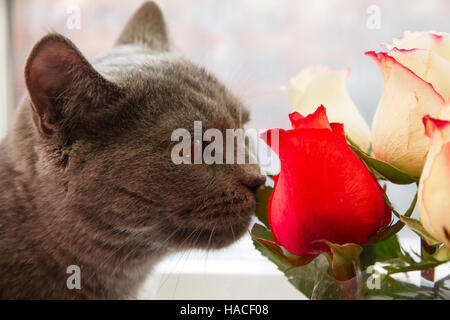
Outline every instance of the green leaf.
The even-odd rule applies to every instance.
[[[272,262],[284,273],[291,284],[293,285],[309,299],[339,299],[339,292],[333,277],[330,273],[328,264],[326,260],[323,256],[300,257],[289,253],[280,246],[273,242],[273,237],[269,230],[259,224],[255,224],[252,229],[251,233],[254,246],[259,251]]]
[[[394,237],[388,239],[389,245],[386,243],[379,243],[384,246],[382,252],[385,257],[393,256],[393,259],[382,262],[390,264],[382,267],[389,271],[388,274],[378,274],[380,281],[380,287],[372,290],[368,288],[369,278],[374,275],[366,271],[362,273],[363,281],[362,293],[366,299],[441,299],[449,300],[450,296],[450,289],[445,287],[446,278],[436,282],[433,287],[429,287],[423,286],[419,287],[413,284],[394,279],[391,274],[427,269],[450,261],[450,250],[445,247],[440,248],[434,255],[426,254],[422,257],[416,254],[420,261],[415,261],[410,254],[403,252],[398,244],[397,240],[393,240]],[[448,275],[447,282],[450,277]]]
[[[265,244],[261,241],[259,241],[253,238],[253,242],[254,246],[258,251],[276,265],[280,271],[284,272],[290,268],[291,268],[291,265],[288,260],[284,258],[284,256],[277,251],[273,249],[269,246]]]
[[[257,189],[256,194],[256,208],[255,212],[257,217],[266,227],[270,229],[268,221],[267,208],[268,204],[268,200],[273,190],[273,188],[269,186],[262,186]]]
[[[320,241],[325,243],[329,246],[331,250],[334,255],[338,256],[347,261],[354,261],[358,259],[362,251],[362,247],[360,245],[352,243],[347,243],[342,245],[338,244],[332,243],[326,240],[322,240]]]
[[[252,229],[251,235],[254,242],[255,247],[260,251],[267,257],[274,262],[280,267],[287,268],[286,270],[291,268],[305,265],[312,261],[316,256],[298,256],[288,253],[280,246],[273,241],[273,237],[269,230],[268,230],[261,225],[255,224]],[[255,244],[256,241],[259,244]]]
[[[319,240],[329,246],[331,250],[330,263],[333,273],[336,279],[340,281],[346,281],[355,277],[357,274],[359,267],[359,257],[363,249],[360,245],[349,243],[341,245],[332,243],[326,240]]]
[[[399,299],[403,300],[408,299],[420,300],[427,299],[437,299],[448,300],[450,297],[450,290],[442,285],[445,280],[445,278],[435,283],[434,287],[419,287],[413,284],[397,280],[388,275],[381,274],[383,275],[379,275],[380,279],[380,288],[370,290],[367,286],[367,281],[364,281],[362,291],[365,299]],[[371,274],[364,273],[363,278],[367,279]]]
[[[401,255],[402,253],[399,241],[397,235],[394,234],[394,235],[383,241],[375,244],[374,245],[376,256],[376,261],[384,261],[394,259]]]
[[[417,177],[411,177],[411,176],[388,163],[374,158],[362,150],[347,136],[347,140],[350,147],[355,153],[358,157],[364,161],[368,167],[374,170],[387,180],[397,184],[410,184],[418,181],[420,179]]]
[[[422,261],[414,263],[403,265],[404,261],[400,259],[400,263],[394,264],[396,262],[393,260],[389,262],[393,264],[392,265],[384,266],[383,267],[390,275],[398,273],[407,273],[407,272],[423,270],[433,268],[438,266],[444,262],[432,261]]]
[[[389,238],[393,235],[399,232],[405,225],[402,221],[398,221],[393,225],[392,225],[379,229],[375,235],[371,236],[368,240],[369,244],[378,242],[383,241]],[[403,216],[406,217],[410,217],[413,212],[417,202],[417,191],[410,206]],[[392,212],[398,217],[402,216],[393,208],[393,207],[386,195],[384,195],[385,200],[387,205],[391,208]]]
[[[425,230],[420,221],[413,218],[408,217],[404,216],[400,216],[400,220],[404,223],[412,230],[416,233],[423,239],[425,240],[427,244],[431,246],[435,246],[441,244],[442,242],[436,239],[432,236]]]
[[[450,261],[450,250],[448,247],[444,246],[443,246],[437,250],[438,251],[434,253],[433,256],[436,260],[446,262]]]
[[[375,245],[373,244],[366,244],[361,246],[363,249],[360,256],[360,262],[361,270],[364,270],[368,267],[376,263],[376,254]]]
[[[436,267],[442,264],[446,263],[450,261],[450,253],[449,248],[443,247],[433,254],[429,254],[423,251],[421,256],[415,253],[415,254],[419,259],[418,261],[414,260],[410,255],[404,252],[395,259],[387,261],[388,265],[382,267],[390,274],[403,273],[413,271],[423,270]]]
[[[271,242],[275,241],[273,239],[273,236],[270,230],[269,230],[265,227],[257,223],[255,223],[252,228],[251,233],[251,235],[255,236],[255,237],[271,241]]]
[[[295,288],[301,292],[308,298],[314,300],[318,299],[323,300],[336,300],[340,299],[340,293],[334,278],[330,272],[328,263],[326,259],[323,255],[320,255],[310,263],[304,266],[293,268],[285,272],[288,279]]]

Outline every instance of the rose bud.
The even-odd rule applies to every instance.
[[[279,156],[281,164],[281,172],[274,177],[275,185],[268,206],[268,214],[269,222],[275,241],[293,254],[303,256],[319,254],[320,252],[329,251],[329,247],[319,240],[325,240],[338,244],[354,243],[363,244],[367,242],[368,237],[376,233],[378,229],[387,225],[391,219],[391,212],[384,200],[382,188],[360,159],[355,155],[346,142],[343,124],[329,123],[324,106],[320,106],[314,113],[304,117],[296,112],[289,114],[293,129],[289,130],[275,129],[269,130],[260,136]]]
[[[417,32],[405,32],[404,37],[393,40],[393,45],[385,45],[390,51],[381,53],[369,52],[365,53],[376,61],[382,72],[384,85],[382,95],[372,125],[372,135],[373,151],[377,159],[388,162],[402,171],[414,177],[419,177],[421,173],[429,146],[429,142],[424,133],[422,117],[427,114],[436,118],[450,96],[450,34],[444,34]]]
[[[290,80],[291,86],[286,89],[292,106],[294,110],[303,114],[313,113],[320,104],[327,105],[327,114],[330,121],[343,123],[350,138],[363,150],[367,151],[370,145],[371,133],[367,124],[357,109],[350,96],[347,90],[346,81],[350,73],[350,68],[339,70],[318,65],[309,67]]]
[[[433,237],[444,242],[450,249],[450,121],[440,120],[425,116],[423,120],[426,134],[430,140],[431,144],[419,184],[418,198],[420,218],[424,227]]]

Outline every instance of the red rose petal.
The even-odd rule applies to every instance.
[[[316,240],[326,240],[339,244],[351,243],[362,244],[381,227],[385,226],[390,222],[391,213],[384,200],[382,188],[361,160],[355,155],[346,142],[342,124],[329,125],[326,118],[325,109],[322,107],[308,117],[291,116],[295,130],[269,130],[263,137],[269,146],[273,145],[273,133],[277,132],[281,170],[275,181],[275,187],[269,200],[268,211],[269,222],[275,241],[292,253],[300,256],[313,255],[329,250],[328,246]],[[327,130],[324,120],[333,131]]]
[[[313,128],[320,129],[320,128],[327,129],[331,129],[326,113],[326,110],[322,104],[321,106],[317,108],[315,112],[305,117],[296,112],[292,113],[289,115],[293,129],[309,128]]]

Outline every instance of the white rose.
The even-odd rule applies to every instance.
[[[325,105],[329,122],[338,122],[344,124],[345,130],[349,137],[364,150],[367,151],[370,145],[370,130],[367,124],[357,109],[347,91],[346,82],[350,69],[338,70],[318,65],[309,67],[290,80],[291,86],[286,89],[292,106],[294,110],[304,115],[313,113],[320,105]]]
[[[436,119],[426,116],[424,120],[426,135],[430,138],[431,144],[426,160],[419,184],[418,199],[420,217],[422,224],[427,231],[437,239],[443,241],[450,249],[450,121]]]
[[[450,96],[450,35],[445,33],[426,32],[405,32],[404,37],[393,40],[393,45],[385,45],[390,51],[381,53],[369,52],[365,53],[376,61],[382,72],[384,84],[383,91],[372,125],[372,146],[376,158],[389,163],[412,176],[419,177],[422,171],[429,146],[429,142],[425,135],[422,120],[423,116],[428,115],[435,117],[440,114]]]

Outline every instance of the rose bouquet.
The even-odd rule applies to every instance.
[[[402,38],[394,39],[393,45],[384,44],[386,52],[366,52],[367,56],[373,58],[381,70],[384,83],[383,92],[373,122],[371,132],[347,92],[345,82],[350,70],[336,70],[321,66],[310,67],[293,78],[287,92],[295,112],[289,115],[292,129],[271,129],[260,136],[279,157],[281,165],[279,174],[269,177],[270,183],[257,191],[257,215],[260,221],[253,226],[251,233],[256,249],[276,264],[294,286],[310,299],[413,298],[449,299],[450,290],[445,286],[447,278],[434,282],[434,268],[450,261],[450,103],[450,34],[406,32]],[[416,184],[418,190],[406,212],[400,214],[387,198],[385,180],[399,185]],[[414,231],[422,241],[422,252],[408,252],[401,247],[396,234],[405,226]],[[433,285],[419,286],[399,279],[396,275],[419,270]],[[421,220],[411,217],[417,203]],[[374,266],[380,267],[375,277]]]

